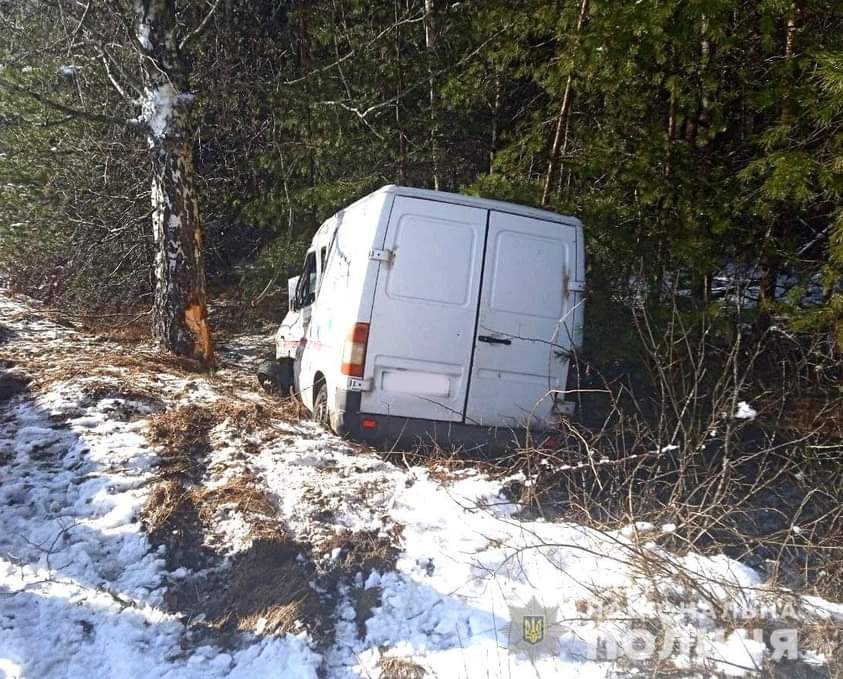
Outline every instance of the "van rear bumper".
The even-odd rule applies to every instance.
[[[523,445],[531,441],[535,444],[543,442],[552,432],[528,431],[524,429],[496,428],[460,423],[364,413],[360,413],[361,393],[337,389],[336,398],[337,411],[331,417],[331,426],[338,435],[367,443],[381,449],[407,448],[422,445],[435,445],[445,448],[473,449],[496,452]],[[363,427],[364,420],[374,421],[375,426]]]

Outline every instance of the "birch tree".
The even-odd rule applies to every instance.
[[[63,122],[81,118],[98,124],[122,126],[137,132],[147,144],[150,164],[151,225],[156,249],[154,269],[155,285],[151,331],[162,348],[177,355],[195,358],[210,368],[215,361],[207,314],[207,299],[203,253],[204,238],[192,158],[195,121],[192,113],[196,94],[190,89],[190,63],[185,51],[208,24],[218,3],[210,6],[192,25],[187,25],[175,0],[133,0],[127,7],[115,2],[104,5],[89,3],[27,3],[28,17],[41,8],[45,16],[39,35],[43,45],[19,44],[20,63],[26,63],[28,55],[60,51],[65,59],[100,65],[104,79],[123,101],[116,113],[108,110],[110,99],[103,91],[96,102],[82,97],[72,102],[48,90],[48,82],[33,82],[20,75],[33,67],[0,70],[0,88],[17,96],[26,97],[65,116]]]
[[[195,96],[190,87],[190,70],[183,50],[204,24],[180,39],[174,0],[136,0],[137,24],[137,45],[143,67],[144,91],[140,121],[149,146],[152,172],[152,227],[157,248],[155,264],[156,285],[153,312],[153,333],[163,346],[176,354],[197,357],[210,366],[213,362],[213,349],[207,315],[207,299],[203,252],[204,232],[199,210],[192,155],[194,125],[191,112]]]

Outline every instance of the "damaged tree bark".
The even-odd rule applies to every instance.
[[[193,96],[189,87],[189,66],[182,53],[177,30],[174,0],[137,0],[137,39],[143,65],[145,98],[141,118],[144,125],[151,158],[152,174],[151,196],[153,212],[152,223],[156,248],[153,317],[153,334],[163,348],[179,355],[199,359],[207,368],[214,365],[214,354],[208,321],[206,285],[203,250],[204,233],[199,211],[192,155],[192,142],[195,124],[192,115]]]

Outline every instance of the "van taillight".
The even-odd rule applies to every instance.
[[[363,378],[364,373],[365,361],[369,331],[369,323],[356,323],[349,333],[345,343],[343,352],[341,372],[346,375],[352,377]]]

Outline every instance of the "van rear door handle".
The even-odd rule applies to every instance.
[[[492,344],[496,344],[511,345],[511,339],[500,338],[486,335],[479,335],[477,339],[479,342],[483,342]]]

